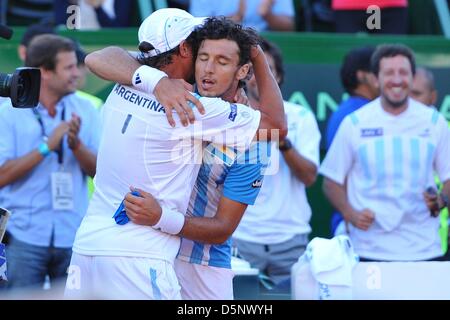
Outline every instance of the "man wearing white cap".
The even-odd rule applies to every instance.
[[[211,143],[204,150],[202,164],[190,200],[184,225],[179,235],[182,236],[181,246],[175,261],[175,271],[181,287],[182,299],[207,300],[233,300],[233,281],[234,273],[231,269],[231,242],[230,237],[241,219],[248,205],[253,205],[260,189],[264,171],[269,159],[270,148],[266,141],[253,144],[245,153]],[[223,18],[210,18],[197,33],[197,37],[202,40],[197,56],[195,67],[195,75],[198,92],[204,96],[216,96],[226,99],[232,99],[239,87],[234,72],[241,64],[249,63],[251,57],[256,77],[263,81],[270,72],[262,49],[254,46],[259,40],[259,36],[254,32]],[[156,201],[146,193],[143,200],[129,194],[125,199],[135,206],[126,212],[135,223],[152,226],[159,218],[161,209]],[[271,96],[272,90],[265,90],[264,95],[267,104],[267,95]]]
[[[195,117],[200,120],[195,126],[171,128],[165,119],[165,109],[153,96],[126,86],[116,85],[104,105],[104,128],[97,162],[96,189],[86,216],[77,234],[69,276],[66,286],[66,296],[70,298],[82,297],[136,299],[180,299],[179,287],[172,264],[179,247],[179,237],[175,236],[183,227],[189,198],[199,167],[203,146],[202,139],[241,148],[246,148],[254,137],[258,126],[265,129],[284,128],[284,115],[278,115],[274,118],[241,105],[235,107],[219,99],[200,98],[205,110],[204,116],[194,109]],[[142,25],[139,32],[142,49],[146,49],[145,61],[162,70],[160,75],[188,79],[192,76],[192,48],[194,39],[181,30],[195,28],[197,20],[175,9],[165,9],[153,13]],[[112,217],[131,184],[136,187],[142,196],[146,196],[145,190],[153,194],[162,205],[161,217],[153,227],[141,226],[131,222],[119,226]],[[281,95],[274,94],[269,104],[275,109],[282,110]],[[249,64],[240,67],[235,75],[244,79]],[[142,69],[135,73],[134,83],[139,84],[144,76]],[[266,89],[272,89],[270,82],[266,81]],[[163,28],[148,27],[161,24]],[[127,211],[133,208],[126,206]]]

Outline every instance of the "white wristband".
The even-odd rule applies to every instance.
[[[153,94],[155,88],[157,84],[163,77],[167,77],[167,74],[164,72],[146,65],[143,65],[137,69],[133,75],[132,82],[133,86],[137,89],[146,93]]]
[[[159,221],[152,228],[158,229],[166,233],[176,235],[180,233],[184,225],[185,219],[185,215],[175,210],[169,209],[165,207],[162,207],[162,213]]]

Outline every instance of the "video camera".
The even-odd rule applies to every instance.
[[[7,97],[11,98],[12,105],[17,108],[29,108],[37,106],[39,101],[40,85],[41,76],[38,68],[21,67],[23,68],[17,68],[13,74],[0,73],[0,97]],[[11,29],[0,24],[0,37],[9,40],[13,33]]]

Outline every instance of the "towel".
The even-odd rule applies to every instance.
[[[354,267],[359,261],[359,257],[355,254],[349,237],[345,235],[339,235],[332,239],[314,238],[308,245],[305,254],[310,263],[310,269],[313,276],[317,282],[319,290],[319,299],[352,299],[352,271]]]
[[[125,198],[121,203],[120,205],[113,216],[113,217],[115,220],[116,224],[120,225],[124,225],[129,222],[129,218],[126,214],[124,203]],[[135,196],[141,197],[141,195],[137,190],[136,192],[135,190],[130,193]]]
[[[1,243],[0,244],[0,282],[3,281],[7,281],[7,269],[6,260],[5,245]]]

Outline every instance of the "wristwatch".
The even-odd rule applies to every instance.
[[[292,148],[292,144],[290,140],[286,138],[287,139],[281,140],[278,146],[279,150],[283,152],[290,150]]]

